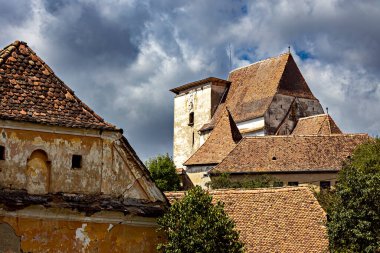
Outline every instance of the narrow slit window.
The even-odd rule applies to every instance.
[[[72,169],[80,169],[82,166],[82,156],[80,155],[73,155],[72,158]]]
[[[5,147],[4,146],[0,146],[0,160],[5,160]]]
[[[288,182],[288,186],[297,186],[300,184],[297,182]]]
[[[195,125],[194,124],[194,112],[190,112],[189,115],[189,121],[188,125],[191,126]]]

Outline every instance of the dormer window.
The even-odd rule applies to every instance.
[[[72,169],[80,169],[82,166],[82,156],[80,155],[73,155],[72,158]]]
[[[5,147],[4,146],[0,146],[0,160],[5,160]]]
[[[190,112],[189,115],[189,121],[188,125],[191,126],[195,125],[194,124],[194,112]]]

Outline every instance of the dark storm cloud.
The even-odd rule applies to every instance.
[[[2,28],[5,25],[15,26],[20,25],[26,20],[30,17],[32,9],[31,6],[31,2],[26,0],[16,0],[12,1],[3,1],[1,2],[0,11],[0,24],[2,24]]]
[[[199,0],[187,1],[87,0],[60,1],[56,0],[12,1],[0,0],[0,24],[2,28],[0,43],[6,45],[17,39],[25,40],[86,103],[107,120],[125,130],[125,134],[143,160],[159,153],[171,153],[173,128],[173,95],[168,90],[175,86],[209,76],[227,78],[229,69],[229,45],[231,45],[233,68],[284,52],[290,44],[298,64],[315,94],[345,131],[379,133],[380,103],[380,34],[378,27],[380,20],[380,5],[378,1],[351,1],[333,0],[303,1],[299,0],[247,1],[218,0],[208,1]]]

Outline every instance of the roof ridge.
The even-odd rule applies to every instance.
[[[299,118],[298,121],[308,119],[317,117],[328,116],[328,114],[324,114],[326,113],[322,114],[318,114],[305,117]]]
[[[271,57],[266,58],[258,61],[256,62],[254,62],[248,65],[239,67],[234,69],[229,72],[229,74],[230,74],[235,71],[245,68],[252,66],[256,64],[258,64],[272,59],[276,59],[281,57],[285,55],[291,55],[291,53],[290,53],[286,52],[288,53],[283,53],[277,56]]]
[[[344,133],[342,134],[323,134],[317,135],[313,134],[301,135],[275,135],[257,136],[247,136],[242,139],[255,139],[274,138],[288,138],[307,137],[328,137],[347,136],[368,136],[368,134],[366,133]]]
[[[1,50],[0,51],[0,65],[6,61],[6,60],[16,48],[20,43],[21,42],[17,40],[12,43],[8,45]]]
[[[83,127],[97,127],[95,128],[121,131],[113,125],[107,122],[97,114],[85,103],[81,99],[75,95],[75,92],[58,77],[46,62],[41,59],[27,44],[26,42],[16,40],[16,41],[6,47],[0,51],[0,67],[2,63],[6,63],[5,68],[16,68],[20,62],[15,59],[8,58],[14,54],[14,57],[22,57],[18,55],[24,55],[24,57],[31,57],[31,60],[20,64],[27,64],[34,71],[42,71],[41,75],[50,76],[49,83],[52,82],[58,87],[50,88],[55,89],[59,89],[59,92],[67,98],[62,100],[73,100],[69,102],[75,104],[75,105],[66,110],[73,110],[82,113],[87,120],[80,119],[83,123],[73,120],[67,116],[63,121],[70,126]],[[33,121],[46,124],[59,124],[53,120],[46,119],[40,120],[33,115],[34,120]],[[20,74],[26,78],[40,78],[34,76],[35,74],[27,72]],[[45,93],[46,99],[57,98],[58,95],[52,94],[48,96]],[[20,116],[20,121],[31,121],[31,119]],[[23,109],[31,109],[30,106]],[[23,93],[28,91],[22,90]],[[8,65],[8,61],[10,61],[9,67]],[[17,120],[16,116],[13,120]],[[58,118],[60,115],[56,114]]]

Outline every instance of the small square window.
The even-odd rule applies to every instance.
[[[72,158],[72,169],[78,169],[82,167],[82,156],[80,155],[73,155]]]
[[[288,186],[297,186],[300,184],[297,182],[288,182]]]
[[[5,147],[4,146],[0,146],[0,160],[5,160]]]
[[[320,181],[320,188],[323,189],[330,189],[331,185],[331,182],[329,181]]]

